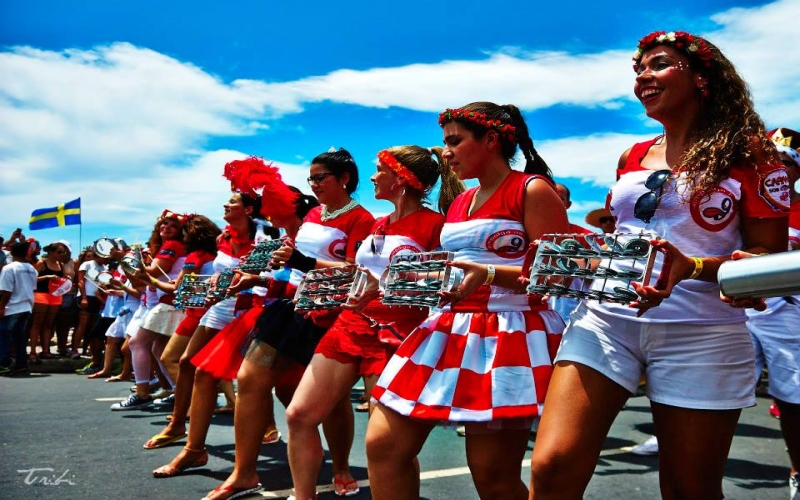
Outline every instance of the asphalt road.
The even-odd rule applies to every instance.
[[[232,470],[234,454],[232,416],[216,416],[208,437],[208,448],[211,456],[207,466],[170,479],[153,479],[151,470],[168,462],[180,449],[182,442],[163,449],[147,451],[141,445],[163,427],[168,410],[152,409],[128,412],[110,412],[110,404],[127,396],[130,384],[111,384],[77,375],[46,373],[23,378],[0,378],[0,499],[130,499],[135,498],[198,499],[219,484]],[[761,500],[788,498],[788,460],[777,421],[768,415],[769,399],[759,398],[758,406],[744,411],[727,465],[724,489],[727,500],[757,499]],[[653,428],[646,398],[632,398],[615,423],[586,494],[586,499],[659,499],[657,457],[636,457],[622,449],[646,440]],[[420,455],[423,499],[477,499],[466,466],[463,441],[452,429],[436,428]],[[285,498],[290,492],[291,484],[284,442],[262,447],[259,469],[261,480],[267,491],[261,495],[266,498]],[[353,475],[362,482],[362,493],[354,499],[370,499],[363,442],[366,414],[356,413],[356,439],[351,458]],[[320,500],[336,498],[328,485],[331,475],[330,463],[326,462],[320,477]],[[278,405],[276,411],[280,430],[287,436],[282,410]],[[528,461],[521,474],[527,483]]]

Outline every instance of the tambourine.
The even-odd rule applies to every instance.
[[[131,251],[120,260],[120,267],[129,275],[134,275],[140,272],[144,269],[144,263],[142,255],[141,248],[136,245]]]
[[[272,258],[272,254],[283,245],[283,241],[279,239],[274,240],[267,240],[257,243],[254,247],[242,260],[236,268],[244,272],[252,274],[257,274],[271,269],[270,263]]]
[[[94,283],[102,288],[104,288],[110,284],[113,279],[113,274],[107,271],[99,271],[94,268],[90,268],[85,272],[85,277]]]
[[[72,288],[73,284],[71,280],[67,278],[57,276],[50,279],[48,283],[48,290],[51,295],[56,296],[61,296],[69,292]]]
[[[179,309],[202,308],[206,308],[206,298],[211,288],[210,275],[201,275],[190,273],[184,275],[175,292],[174,307]]]
[[[226,269],[219,274],[215,284],[211,285],[207,293],[207,297],[215,301],[223,300],[228,297],[228,289],[231,285],[235,274],[234,269]]]
[[[631,285],[634,281],[645,285],[649,284],[656,254],[650,242],[656,236],[648,233],[625,233],[603,234],[594,233],[590,234],[547,234],[532,244],[528,251],[523,271],[529,266],[529,284],[526,291],[531,294],[621,303],[628,303],[640,299]],[[669,273],[670,259],[665,258],[658,282]],[[593,280],[592,290],[585,290],[582,285],[584,280]]]
[[[312,270],[306,273],[295,294],[295,309],[301,311],[328,309],[337,309],[351,297],[359,294],[359,287],[363,288],[366,284],[365,271],[361,270],[355,265],[339,266]]]
[[[440,251],[394,255],[392,259],[386,276],[382,304],[392,306],[405,306],[434,308],[441,307],[443,298],[438,293],[453,290],[461,281],[463,277],[463,271],[445,264],[454,258],[451,252]]]
[[[110,258],[113,250],[116,249],[123,252],[128,245],[120,238],[107,238],[103,237],[95,241],[93,245],[94,254],[103,258]]]

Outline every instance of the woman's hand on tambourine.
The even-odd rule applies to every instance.
[[[342,308],[357,311],[363,310],[366,305],[373,300],[380,297],[379,281],[367,270],[362,268],[362,270],[366,277],[366,283],[364,287],[358,295],[349,295],[347,300],[342,304]]]
[[[446,263],[453,268],[460,269],[465,273],[460,283],[451,290],[437,293],[442,297],[446,303],[455,303],[463,299],[471,294],[476,290],[486,281],[488,274],[488,269],[486,265],[465,261],[450,261]]]
[[[247,290],[261,283],[261,276],[254,274],[246,273],[239,270],[234,270],[234,276],[232,279],[231,284],[228,288],[226,293],[228,296],[232,296],[243,290]]]
[[[650,241],[654,251],[658,251],[665,255],[661,273],[654,285],[644,285],[634,282],[632,286],[640,298],[630,303],[629,307],[638,309],[637,317],[641,316],[648,310],[661,304],[661,302],[670,296],[673,289],[679,282],[689,277],[694,272],[695,266],[693,259],[682,253],[675,245],[664,239]]]
[[[724,295],[720,291],[720,299],[731,306],[737,308],[751,308],[760,311],[764,311],[767,307],[765,298],[761,297],[729,297]],[[737,250],[732,253],[731,258],[733,261],[756,256],[755,254],[739,250]]]
[[[284,266],[296,249],[294,242],[291,239],[287,238],[283,240],[283,244],[280,248],[273,252],[270,263],[273,268],[279,268]]]

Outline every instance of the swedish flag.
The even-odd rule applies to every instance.
[[[34,210],[29,221],[29,230],[34,230],[43,229],[61,226],[81,224],[81,216],[80,197],[57,207],[38,209]]]

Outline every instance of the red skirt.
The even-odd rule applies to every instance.
[[[209,373],[216,378],[224,380],[231,380],[235,379],[254,334],[254,329],[256,321],[263,311],[262,307],[253,307],[235,319],[221,330],[190,360],[199,369]]]
[[[441,312],[432,316],[409,335],[388,363],[372,394],[381,403],[403,415],[428,421],[485,422],[508,418],[530,418],[540,414],[553,367],[552,363],[565,325],[558,314],[550,310],[541,309],[530,311],[477,312]]]

